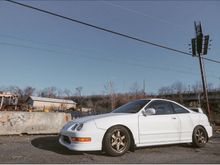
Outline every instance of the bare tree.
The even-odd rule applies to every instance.
[[[201,82],[196,82],[196,84],[192,85],[192,89],[194,93],[201,93],[203,89],[202,86]]]
[[[54,98],[57,97],[57,88],[55,87],[46,87],[48,88],[44,88],[39,94],[39,96],[44,97]]]
[[[64,93],[65,96],[69,98],[71,95],[71,91],[68,89],[64,89],[63,93]]]
[[[217,89],[220,90],[220,76],[219,79],[219,84]]]
[[[64,96],[64,91],[61,89],[57,88],[57,96],[60,98]]]
[[[93,108],[94,106],[94,105],[91,99],[90,98],[87,102],[87,106],[90,108]]]
[[[115,85],[113,81],[108,81],[106,85],[104,85],[105,91],[106,89],[108,96],[109,94],[111,107],[112,110],[115,109],[116,103],[116,96],[115,89]]]
[[[140,91],[140,87],[138,83],[136,81],[131,87],[130,89],[133,94],[135,95],[135,100],[137,98],[138,94]]]
[[[183,85],[183,83],[178,81],[178,82],[173,83],[171,86],[172,90],[176,93],[181,93],[185,92],[187,88],[185,87],[187,86]]]
[[[83,87],[79,86],[80,87],[75,88],[76,92],[75,94],[77,97],[78,102],[78,106],[80,109],[81,112],[82,110],[82,93]]]
[[[33,95],[35,90],[36,89],[30,86],[26,87],[25,87],[23,91],[23,95],[27,97]]]
[[[164,95],[171,94],[172,93],[172,89],[168,86],[163,86],[165,87],[161,87],[158,91],[158,92],[160,95]]]
[[[17,95],[20,97],[23,97],[23,90],[17,86],[11,86],[9,87],[8,87],[7,91],[8,91]]]
[[[83,87],[79,86],[80,87],[75,88],[76,92],[76,96],[80,96],[81,98],[82,94]]]
[[[208,91],[213,91],[214,90],[214,86],[213,83],[208,83],[207,85]]]

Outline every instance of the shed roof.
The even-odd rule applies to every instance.
[[[77,103],[71,100],[61,99],[48,98],[44,97],[40,97],[30,96],[29,99],[33,99],[31,100],[36,101],[49,102],[60,103],[71,104],[75,104]]]

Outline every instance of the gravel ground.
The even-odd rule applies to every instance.
[[[87,163],[85,164],[94,163],[118,163],[136,163],[134,164],[143,163],[166,163],[170,164],[175,163],[216,163],[220,164],[220,134],[215,134],[210,140],[208,144],[203,148],[194,148],[188,144],[172,145],[149,147],[137,149],[135,152],[129,152],[124,155],[120,157],[112,157],[108,156],[101,152],[76,152],[70,151],[58,143],[58,136],[53,135],[36,135],[14,136],[0,136],[0,163],[66,163]]]

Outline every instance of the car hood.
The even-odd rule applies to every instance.
[[[119,116],[130,115],[127,113],[105,113],[107,114],[95,115],[90,116],[74,119],[73,122],[77,122],[82,123],[89,122],[89,121],[101,119],[114,117]]]
[[[72,123],[77,123],[75,122],[82,123],[87,123],[94,122],[97,128],[106,130],[107,129],[115,125],[123,125],[129,127],[132,125],[137,125],[137,114],[131,113],[106,113],[108,114],[104,114],[91,116],[80,118],[78,118],[72,121]]]

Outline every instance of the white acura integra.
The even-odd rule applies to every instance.
[[[149,146],[166,144],[185,143],[191,143],[196,147],[204,147],[208,140],[212,135],[212,128],[209,123],[207,116],[204,114],[195,112],[173,101],[161,99],[144,99],[130,102],[112,111],[111,113],[86,117],[76,119],[69,122],[61,129],[60,134],[59,142],[70,150],[81,151],[86,151],[103,150],[108,154],[112,156],[118,156],[123,154],[130,149],[137,147]]]

